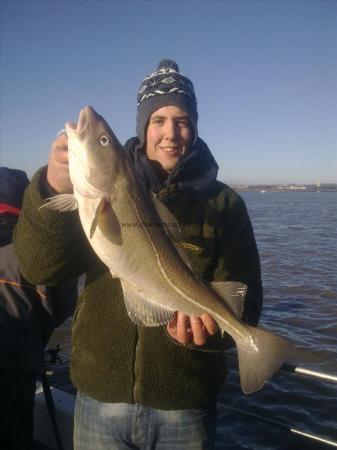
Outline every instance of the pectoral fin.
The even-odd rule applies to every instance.
[[[90,230],[90,238],[91,240],[96,230],[99,220],[101,214],[102,214],[104,207],[105,201],[106,200],[102,198],[99,203],[97,208],[96,211]]]
[[[121,228],[117,217],[110,202],[103,198],[100,202],[96,210],[95,216],[91,226],[90,233],[90,238],[92,238],[97,228],[98,227],[102,234],[111,242],[116,245],[122,245],[122,239]]]
[[[52,210],[60,212],[64,212],[76,210],[78,207],[77,201],[74,195],[72,194],[60,194],[53,197],[47,198],[44,203],[39,209],[45,208],[45,207]]]

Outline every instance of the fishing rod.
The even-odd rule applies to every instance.
[[[46,373],[41,373],[40,376],[47,408],[50,418],[54,434],[57,447],[58,450],[64,450],[59,429],[57,423],[55,411],[55,407],[48,379]]]
[[[337,383],[337,375],[331,374],[326,373],[305,368],[288,363],[283,364],[283,365],[280,370],[282,370],[287,371],[287,372],[296,374],[303,375],[316,379],[318,379],[323,380],[328,382]]]
[[[46,371],[40,373],[40,377],[43,389],[47,410],[50,417],[51,423],[53,430],[56,442],[57,450],[64,450],[64,449],[61,437],[56,418],[55,410],[55,406],[48,379]],[[54,348],[49,348],[44,351],[44,357],[45,367],[50,364],[54,364],[58,361],[60,361],[59,354],[60,350],[60,346],[58,345]]]
[[[311,378],[325,381],[333,383],[337,383],[337,375],[333,374],[329,374],[324,372],[318,371],[313,370],[298,366],[294,364],[288,363],[284,363],[279,370],[281,370],[294,374],[303,375]],[[237,358],[235,354],[227,353],[227,355],[231,358],[236,360]]]
[[[231,405],[227,405],[217,402],[217,407],[221,409],[229,409],[252,418],[254,418],[266,423],[276,426],[294,434],[299,435],[306,438],[337,448],[337,442],[322,436],[320,436],[305,432],[302,430],[291,427],[289,424],[254,413],[250,411],[235,407]]]

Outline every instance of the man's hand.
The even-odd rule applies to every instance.
[[[199,346],[206,344],[208,337],[215,334],[219,327],[212,317],[207,314],[203,314],[201,317],[192,316],[188,316],[182,312],[176,312],[175,317],[167,326],[167,330],[170,336],[181,344],[186,345],[190,343],[193,343]]]
[[[47,174],[47,181],[50,186],[54,190],[59,193],[73,193],[73,187],[69,176],[68,153],[68,138],[65,133],[61,133],[53,142],[49,156]]]

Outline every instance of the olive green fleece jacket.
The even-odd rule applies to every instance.
[[[102,402],[118,402],[137,403],[159,409],[174,409],[197,408],[214,399],[226,379],[225,345],[227,340],[217,336],[201,349],[180,346],[168,337],[165,326],[150,328],[136,326],[128,317],[124,303],[120,280],[112,278],[108,269],[93,252],[83,233],[77,212],[58,213],[47,209],[39,210],[45,196],[45,169],[41,169],[34,177],[26,192],[21,214],[15,233],[15,249],[24,276],[32,283],[52,285],[68,277],[86,273],[85,287],[78,301],[73,324],[73,348],[71,362],[71,377],[75,386],[82,392]],[[258,322],[262,304],[262,291],[259,258],[250,220],[244,202],[236,192],[221,182],[215,181],[206,197],[202,198],[183,193],[174,183],[158,193],[158,197],[178,220],[187,252],[196,274],[206,281],[236,280],[246,283],[248,287],[243,319],[254,326]]]

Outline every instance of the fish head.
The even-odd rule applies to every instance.
[[[77,124],[66,122],[66,130],[68,137],[69,166],[70,176],[72,182],[75,190],[87,197],[98,197],[109,196],[114,190],[116,179],[122,163],[124,150],[109,126],[104,119],[91,106],[86,106],[80,112]]]

